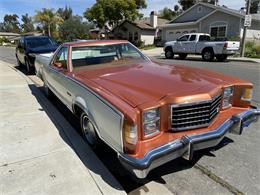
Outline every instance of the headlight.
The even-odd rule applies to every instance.
[[[245,88],[244,90],[243,88],[242,97],[241,95],[241,100],[244,101],[250,102],[252,99],[253,93],[253,89],[251,88]]]
[[[143,113],[143,124],[144,136],[147,137],[152,135],[160,131],[160,115],[159,108],[155,108],[157,109],[152,109],[148,110]]]
[[[233,86],[229,87],[224,88],[223,99],[222,104],[222,108],[224,109],[230,107],[232,104],[233,90]]]

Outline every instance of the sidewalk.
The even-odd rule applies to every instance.
[[[164,52],[162,47],[157,47],[152,49],[146,50],[142,50],[142,52],[146,55],[150,57],[164,57]],[[250,58],[242,57],[244,58],[238,57],[234,57],[230,56],[229,58],[228,56],[228,60],[232,61],[249,62],[260,63],[260,59],[258,58]],[[199,55],[188,55],[188,57],[195,59],[201,59],[201,56]]]
[[[71,126],[56,109],[45,97],[39,89],[24,75],[12,68],[10,64],[0,61],[0,160],[0,195],[13,194],[22,194],[26,195],[35,194],[57,195],[64,194],[78,195],[83,194],[125,194],[121,186],[89,147],[80,137]]]

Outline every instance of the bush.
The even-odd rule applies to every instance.
[[[133,44],[137,47],[139,48],[144,47],[145,44],[144,41],[138,40],[136,41],[134,41]]]
[[[245,56],[248,57],[256,58],[260,58],[260,44],[257,44],[253,42],[246,42],[245,49]]]
[[[10,43],[10,41],[5,37],[0,37],[0,45],[2,45],[4,43]]]

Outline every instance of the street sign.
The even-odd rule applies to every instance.
[[[246,15],[245,18],[244,26],[246,27],[250,27],[251,26],[252,16],[250,15]]]

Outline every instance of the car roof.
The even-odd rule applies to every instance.
[[[26,39],[31,38],[49,38],[49,36],[35,36],[31,35],[33,36],[29,35],[31,36],[22,36]]]
[[[67,46],[79,46],[94,45],[106,45],[115,44],[126,43],[130,43],[126,40],[84,40],[84,41],[68,42],[67,42],[62,45]]]

